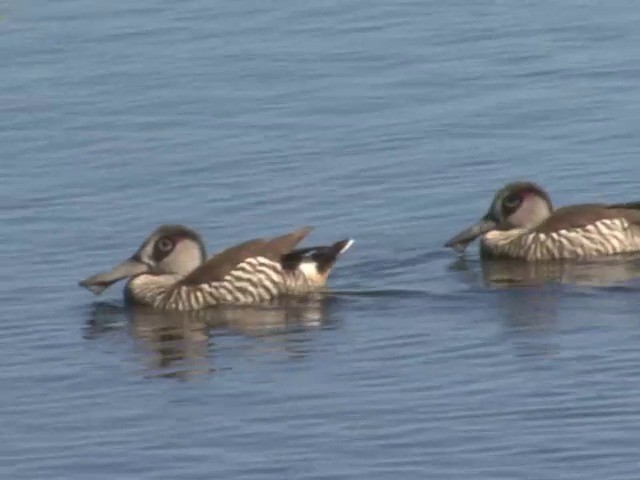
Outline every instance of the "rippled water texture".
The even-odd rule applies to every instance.
[[[485,212],[496,189],[509,179],[528,178],[545,185],[556,204],[638,200],[640,89],[640,5],[635,2],[383,2],[378,0],[278,1],[141,0],[136,2],[0,0],[0,168],[1,264],[0,477],[14,479],[376,478],[637,480],[640,470],[640,373],[639,260],[547,267],[479,262],[475,245],[461,258],[441,247],[445,240]],[[263,308],[166,315],[124,308],[119,285],[98,298],[77,286],[77,281],[130,255],[153,228],[164,222],[181,222],[201,231],[211,252],[252,237],[279,234],[302,225],[316,225],[310,244],[353,236],[357,242],[336,267],[329,298]]]

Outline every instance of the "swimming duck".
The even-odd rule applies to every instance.
[[[461,252],[476,238],[481,237],[481,256],[521,259],[528,261],[538,261],[591,258],[617,254],[640,252],[640,202],[612,204],[580,204],[554,209],[549,196],[543,188],[533,182],[512,182],[498,190],[488,211],[479,222],[454,236],[444,245]]]
[[[108,272],[96,274],[78,283],[97,295],[121,279],[129,278],[125,288],[125,297],[128,301],[164,310],[196,310],[221,304],[233,304],[244,305],[268,302],[282,295],[301,295],[313,293],[323,288],[337,258],[352,245],[353,239],[342,240],[330,246],[325,246],[294,249],[314,228],[308,227],[271,239],[254,239],[231,247],[206,260],[206,252],[203,240],[197,232],[183,225],[162,225],[148,237],[131,257]]]

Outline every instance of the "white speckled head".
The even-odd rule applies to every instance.
[[[196,232],[182,225],[163,225],[154,231],[144,242],[132,258],[148,265],[151,273],[160,274],[176,274],[182,276],[186,275],[202,264],[206,257],[206,251],[202,240]]]
[[[515,182],[507,185],[497,192],[489,210],[485,217],[496,222],[496,229],[505,230],[513,228],[532,228],[539,224],[549,217],[553,211],[552,203],[547,193],[539,186],[530,182]]]
[[[115,267],[110,271],[92,276],[82,281],[80,285],[91,290],[94,294],[99,294],[111,285],[122,279],[146,273],[154,275],[172,275],[183,277],[205,262],[206,254],[204,245],[199,235],[194,231],[182,225],[163,225],[154,231],[143,243],[133,256]]]
[[[444,244],[461,252],[475,239],[493,230],[509,230],[519,228],[532,228],[539,224],[551,215],[553,208],[551,201],[547,193],[539,186],[530,182],[515,182],[507,185],[499,190],[496,194],[488,211],[480,221],[457,234]]]

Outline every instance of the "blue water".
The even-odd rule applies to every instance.
[[[0,325],[0,477],[15,479],[332,478],[637,479],[640,474],[640,323],[638,308],[640,266],[635,262],[594,264],[550,272],[480,264],[475,247],[461,260],[441,246],[445,240],[485,212],[495,190],[508,180],[528,178],[545,185],[556,204],[638,200],[640,92],[640,5],[635,2],[387,2],[368,0],[207,2],[202,0],[125,2],[4,0],[0,2],[0,198],[1,236]],[[353,235],[357,242],[334,271],[331,298],[286,309],[229,311],[188,316],[143,314],[123,308],[119,286],[96,298],[76,282],[129,256],[152,229],[164,222],[182,222],[202,232],[212,252],[249,238],[276,235],[308,223],[318,227],[309,241],[318,244]]]

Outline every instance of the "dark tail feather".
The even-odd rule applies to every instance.
[[[287,254],[282,257],[282,264],[284,268],[292,270],[297,268],[303,260],[310,260],[316,263],[318,273],[322,274],[328,271],[333,265],[338,257],[348,249],[353,243],[354,239],[345,239],[335,243],[330,246],[322,246],[302,248],[293,251]]]
[[[330,246],[317,249],[311,256],[312,260],[316,262],[318,272],[322,274],[328,271],[333,265],[339,256],[347,250],[353,243],[353,239],[346,239],[337,242]]]

